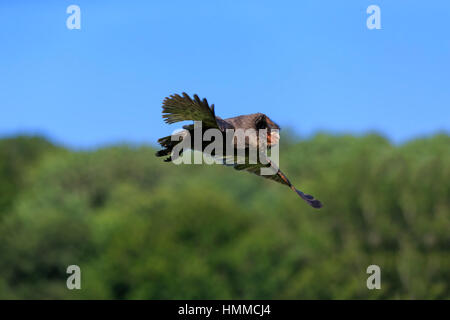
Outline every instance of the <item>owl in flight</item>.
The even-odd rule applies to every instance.
[[[201,100],[197,95],[193,95],[193,100],[186,92],[181,95],[175,94],[165,98],[162,105],[163,111],[162,111],[165,122],[169,124],[189,120],[202,122],[202,130],[203,132],[209,129],[217,129],[225,134],[225,131],[241,129],[254,129],[257,133],[262,129],[268,130],[266,136],[268,148],[277,144],[279,140],[279,126],[264,114],[258,113],[247,115],[243,115],[231,118],[223,119],[215,115],[214,103],[210,107],[206,99]],[[272,175],[261,175],[261,167],[275,166],[267,157],[265,162],[258,160],[255,164],[247,163],[236,163],[230,164],[237,170],[244,170],[288,186],[300,196],[305,201],[314,208],[322,208],[322,203],[311,195],[306,194],[295,188],[284,174],[277,167]],[[173,160],[171,155],[174,148],[181,141],[173,141],[172,136],[166,136],[157,141],[164,148],[155,154],[159,157],[168,157],[163,161],[170,162]],[[194,140],[194,125],[183,126],[185,132],[190,134],[183,135],[183,139],[190,139]],[[255,141],[259,148],[261,144],[259,138]],[[202,141],[202,153],[207,144]]]

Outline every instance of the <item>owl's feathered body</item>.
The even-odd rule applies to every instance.
[[[215,115],[215,109],[213,104],[210,107],[206,99],[201,100],[196,94],[192,100],[185,92],[181,96],[176,94],[166,98],[163,102],[163,117],[166,123],[174,123],[189,120],[202,122],[202,134],[209,129],[217,129],[224,133],[230,130],[244,129],[242,130],[253,129],[257,131],[262,128],[267,130],[267,147],[269,148],[279,142],[279,126],[263,113],[257,113],[229,118],[223,119]],[[257,164],[246,163],[242,164],[234,163],[233,166],[236,170],[244,170],[289,186],[295,192],[310,205],[315,208],[323,207],[321,202],[310,195],[305,194],[294,187],[283,173],[277,167],[274,175],[261,175],[259,170],[263,167],[275,166],[267,158],[265,162],[260,162],[258,158]],[[164,161],[168,162],[172,161],[170,154],[179,141],[172,141],[171,136],[160,138],[158,142],[164,148],[156,153],[157,157],[168,156]],[[194,135],[194,125],[188,125],[183,127],[188,132],[191,139]],[[245,143],[256,144],[258,148],[261,144],[257,135],[255,140],[250,140]],[[202,142],[202,152],[209,142]],[[224,146],[226,146],[225,135],[224,136]]]

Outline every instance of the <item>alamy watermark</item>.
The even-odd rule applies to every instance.
[[[66,273],[71,275],[67,278],[66,285],[69,290],[77,289],[81,289],[81,270],[79,266],[77,265],[71,265],[67,267],[66,272]]]
[[[381,29],[381,10],[379,6],[377,5],[369,5],[366,11],[370,16],[367,18],[366,23],[368,29],[370,30],[377,29]]]
[[[227,129],[223,131],[216,128],[210,128],[203,130],[201,121],[194,121],[194,128],[175,131],[171,136],[171,142],[179,142],[174,145],[171,151],[171,159],[174,164],[192,164],[192,155],[186,152],[188,150],[201,151],[193,153],[193,164],[223,164],[228,165],[251,164],[260,165],[260,175],[273,175],[277,173],[279,164],[279,140],[280,138],[278,129],[261,129],[257,130],[253,129]]]
[[[81,28],[81,10],[79,6],[77,5],[71,5],[67,7],[66,12],[66,13],[71,15],[66,19],[66,25],[69,30],[71,30],[75,29],[80,30]]]
[[[381,289],[381,270],[379,266],[377,265],[371,265],[367,267],[366,273],[371,275],[367,278],[366,285],[369,290],[377,289]]]

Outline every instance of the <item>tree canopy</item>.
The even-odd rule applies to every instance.
[[[325,206],[319,210],[310,208],[285,186],[218,165],[176,165],[164,163],[154,156],[155,149],[149,146],[118,145],[91,151],[73,151],[54,145],[43,138],[21,136],[0,140],[0,298],[117,299],[406,299],[450,299],[450,138],[446,133],[418,139],[397,146],[375,133],[357,137],[322,133],[308,139],[289,138],[280,148],[280,166],[294,184],[319,198]],[[73,264],[81,266],[82,290],[67,290],[66,267]],[[367,290],[367,267],[373,264],[380,266],[382,274],[381,290]]]

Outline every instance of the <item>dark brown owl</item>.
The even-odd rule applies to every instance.
[[[243,115],[231,118],[223,119],[215,115],[214,105],[209,106],[206,99],[201,100],[196,94],[192,100],[185,92],[181,96],[176,94],[164,99],[162,109],[163,117],[166,123],[174,123],[189,120],[202,122],[202,131],[204,132],[209,129],[217,129],[224,133],[228,130],[247,129],[254,129],[257,133],[261,129],[267,129],[265,146],[269,149],[278,143],[279,139],[279,126],[263,113],[256,113],[248,115]],[[310,205],[315,208],[322,208],[321,202],[310,195],[304,193],[293,186],[288,179],[270,160],[258,158],[258,162],[253,164],[249,163],[239,164],[235,162],[231,164],[236,170],[244,170],[289,186],[294,191],[304,200]],[[159,157],[168,156],[164,161],[168,162],[172,161],[171,153],[179,141],[172,141],[171,135],[158,140],[158,143],[164,148],[155,154]],[[271,166],[276,168],[273,175],[261,175],[259,170],[263,167],[269,167]],[[182,126],[189,135],[185,136],[193,140],[194,134],[194,125]],[[246,141],[247,145],[255,143],[258,147],[262,145],[258,135],[254,141]],[[209,142],[202,142],[202,151]],[[224,147],[227,142],[224,137]]]

